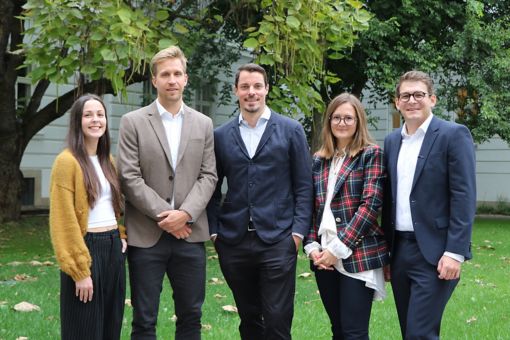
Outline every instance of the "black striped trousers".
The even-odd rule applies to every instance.
[[[108,232],[87,233],[84,238],[92,258],[91,275],[93,283],[93,296],[92,301],[85,303],[81,302],[75,294],[75,283],[71,277],[61,271],[61,290],[60,301],[61,335],[63,340],[75,340],[84,339],[91,340],[120,339],[124,308],[126,284],[125,269],[125,257],[121,251],[122,247],[118,230],[106,231]]]

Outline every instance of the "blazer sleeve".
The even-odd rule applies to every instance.
[[[71,276],[74,281],[78,281],[90,276],[91,258],[90,254],[83,237],[78,220],[74,203],[75,199],[73,164],[64,160],[57,158],[52,171],[52,176],[50,188],[50,212],[49,216],[50,234],[57,261],[62,271]]]
[[[224,178],[224,174],[223,171],[219,145],[220,141],[219,132],[214,130],[215,147],[214,145],[215,153],[216,164],[217,178],[217,183],[211,199],[208,204],[207,209],[207,214],[209,227],[209,231],[210,235],[217,234],[218,226],[218,218],[220,210],[220,205],[222,197],[222,193],[221,190]]]
[[[302,126],[298,125],[294,130],[291,137],[290,154],[290,163],[291,169],[293,190],[295,202],[294,207],[294,215],[292,228],[292,232],[306,237],[312,221],[313,201],[313,184],[310,152],[304,131]]]
[[[381,149],[378,147],[370,147],[365,150],[362,156],[364,160],[364,167],[363,172],[364,176],[360,204],[356,212],[345,228],[338,235],[341,242],[351,249],[356,248],[359,241],[373,225],[377,224],[378,211],[382,204],[383,187],[385,176]]]
[[[470,258],[470,244],[472,228],[476,210],[476,166],[474,144],[469,130],[464,125],[456,125],[449,142],[448,159],[449,188],[450,202],[450,218],[448,230],[448,234],[445,251],[465,256],[466,258]]]
[[[138,138],[138,132],[131,118],[127,116],[123,116],[120,122],[119,133],[117,166],[122,188],[126,199],[142,213],[155,221],[159,221],[157,215],[163,211],[170,210],[170,204],[161,197],[149,186],[145,182],[141,171],[140,164]],[[156,159],[155,161],[162,161]]]
[[[205,138],[200,171],[198,177],[183,202],[179,208],[189,213],[194,221],[204,212],[214,191],[217,181],[216,162],[214,152],[214,141],[212,120],[208,119],[205,125]]]

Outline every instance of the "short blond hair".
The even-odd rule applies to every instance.
[[[186,72],[187,64],[187,60],[184,54],[181,49],[177,46],[173,45],[160,51],[156,54],[155,54],[151,60],[151,73],[154,77],[157,73],[157,64],[167,59],[178,58],[181,62],[183,66],[185,74]]]

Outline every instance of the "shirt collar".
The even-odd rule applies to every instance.
[[[258,123],[264,122],[269,120],[271,115],[271,111],[268,106],[265,106],[264,110],[257,123],[258,126],[260,124]],[[244,120],[241,112],[239,115],[238,120],[239,124],[241,124]]]
[[[176,118],[183,114],[184,110],[184,105],[182,102],[179,111],[177,112],[175,116],[173,116],[173,114],[167,111],[160,103],[158,99],[156,99],[156,103],[159,114],[162,116],[166,113],[167,113],[171,116],[169,117],[174,117]]]
[[[418,133],[422,135],[425,135],[427,131],[433,117],[433,116],[432,112],[427,119],[423,122],[417,130],[415,134]],[[402,137],[407,138],[412,137],[407,132],[406,124],[404,122],[401,132]]]

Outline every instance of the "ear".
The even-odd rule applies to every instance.
[[[431,95],[430,97],[431,105],[432,103],[431,107],[434,107],[437,101],[437,97],[435,95]]]

